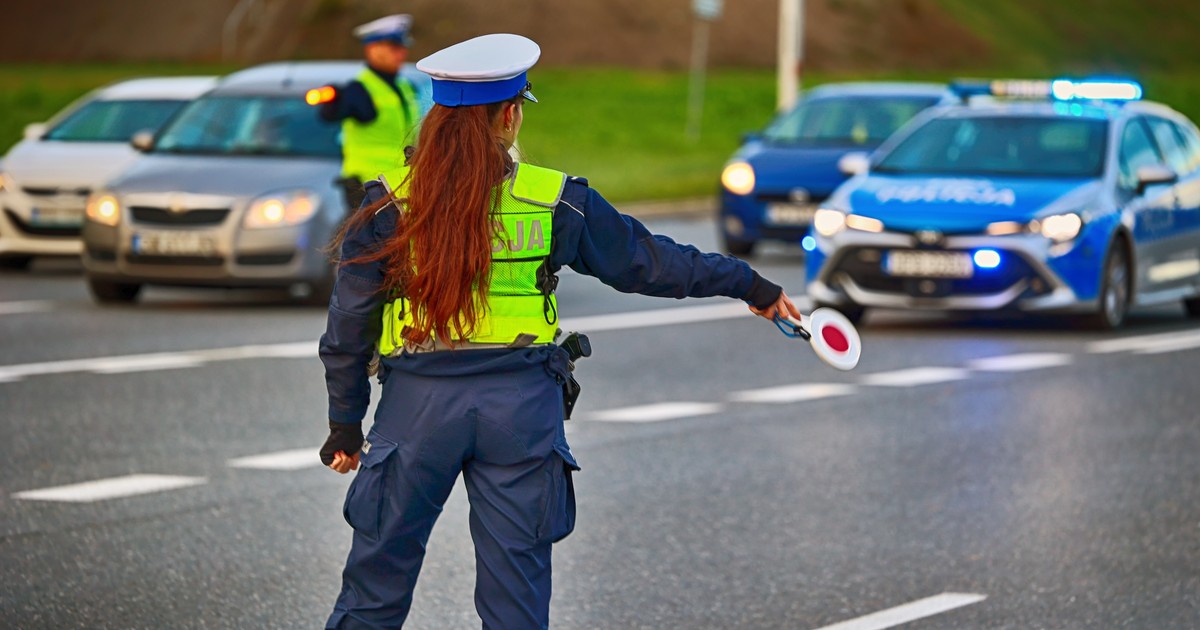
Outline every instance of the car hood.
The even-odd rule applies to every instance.
[[[874,147],[819,147],[779,145],[756,141],[746,145],[736,157],[749,163],[754,168],[756,193],[786,195],[795,188],[806,188],[812,197],[819,199],[825,198],[848,178],[838,168],[838,161],[847,153],[870,150]]]
[[[886,176],[873,174],[849,185],[852,189],[839,191],[839,199],[847,202],[851,212],[880,220],[888,229],[901,231],[934,230],[950,233],[983,231],[989,223],[1001,221],[1026,222],[1044,213],[1077,210],[1095,198],[1100,189],[1100,181],[1092,179],[1002,178],[942,178]]]
[[[17,144],[4,159],[4,169],[19,186],[46,188],[95,188],[112,179],[138,160],[142,156],[127,143],[89,142],[69,142],[26,140]]]
[[[331,187],[340,170],[340,161],[329,158],[313,158],[245,156],[181,156],[151,153],[111,183],[109,189],[119,194],[154,192],[181,192],[240,197],[252,197],[276,191],[305,188],[310,190],[323,191]]]

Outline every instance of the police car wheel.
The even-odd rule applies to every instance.
[[[756,241],[750,241],[740,240],[724,235],[723,242],[724,251],[729,254],[736,256],[752,256],[756,245]]]
[[[1200,298],[1193,298],[1184,300],[1185,310],[1189,318],[1200,318]]]
[[[1097,311],[1092,315],[1092,324],[1097,328],[1104,330],[1113,330],[1119,328],[1123,323],[1131,304],[1131,287],[1128,254],[1123,242],[1117,241],[1112,246],[1105,260]]]
[[[32,258],[31,256],[13,256],[0,258],[0,269],[17,271],[27,269],[30,265]]]
[[[106,281],[88,277],[88,283],[89,289],[96,302],[103,304],[130,303],[135,302],[142,288],[142,284],[134,283],[125,283]]]

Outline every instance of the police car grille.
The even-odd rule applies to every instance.
[[[1031,279],[1039,275],[1029,264],[1018,256],[1006,256],[1004,265],[999,268],[982,273],[975,273],[972,278],[964,279],[939,278],[900,277],[890,275],[884,270],[883,261],[887,249],[870,247],[845,249],[834,267],[837,271],[846,273],[857,285],[869,291],[919,297],[975,296],[1000,293],[1022,279]]]
[[[160,225],[216,225],[222,223],[230,212],[230,208],[187,209],[181,212],[159,207],[141,206],[132,206],[130,210],[133,220],[138,223]]]

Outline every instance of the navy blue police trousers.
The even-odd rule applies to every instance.
[[[355,532],[343,575],[342,588],[326,628],[400,628],[409,611],[430,533],[460,473],[464,478],[470,505],[469,523],[476,556],[475,606],[485,629],[547,628],[551,595],[551,544],[567,536],[574,528],[575,504],[571,473],[579,468],[564,437],[561,383],[568,376],[567,354],[557,346],[419,353],[384,359],[382,396],[360,456],[360,467],[347,492],[343,515]]]

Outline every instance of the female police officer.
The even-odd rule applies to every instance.
[[[476,549],[476,607],[485,628],[545,628],[549,617],[551,544],[572,531],[575,511],[571,471],[580,470],[564,438],[562,384],[568,376],[568,354],[554,343],[557,333],[556,272],[564,265],[622,291],[677,298],[721,295],[744,299],[758,316],[801,315],[783,291],[737,259],[707,253],[650,233],[638,221],[620,214],[583,180],[544,168],[512,162],[507,153],[522,126],[524,100],[534,101],[525,73],[541,55],[536,43],[516,35],[487,35],[447,48],[417,63],[432,76],[434,101],[407,166],[388,177],[399,185],[394,196],[380,182],[369,183],[367,205],[350,220],[341,242],[341,263],[320,350],[329,392],[330,435],[320,455],[338,473],[361,467],[348,492],[343,511],[355,534],[329,627],[399,627],[407,616],[429,534],[460,472],[470,500],[470,529]],[[368,367],[378,348],[382,396],[371,431],[364,442],[360,424],[369,403]]]

